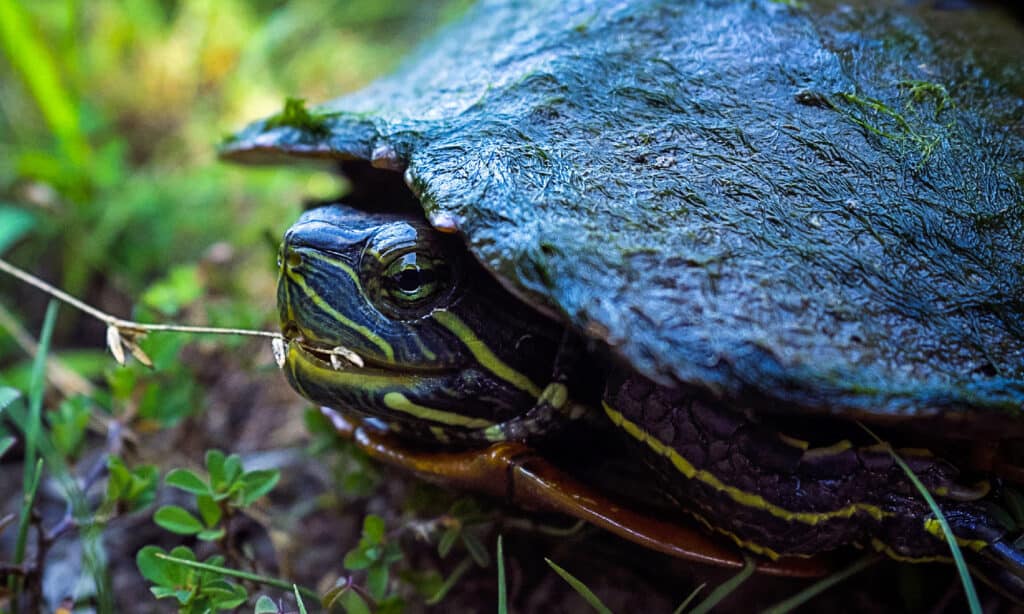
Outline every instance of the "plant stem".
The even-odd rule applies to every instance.
[[[256,574],[176,557],[158,552],[153,555],[158,558],[200,570],[213,572],[222,575],[250,581],[262,585],[288,590],[292,590],[294,584],[289,582]],[[311,589],[299,586],[296,589],[305,596],[320,601],[319,595]]]
[[[190,326],[171,324],[147,324],[119,318],[94,307],[15,266],[0,258],[0,270],[9,274],[28,284],[33,286],[101,321],[122,330],[139,333],[156,332],[179,332],[244,335],[274,338],[284,338],[281,334],[276,332],[233,328]]]

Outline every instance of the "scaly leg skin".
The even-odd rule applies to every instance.
[[[873,548],[897,560],[918,562],[950,559],[949,547],[931,510],[884,445],[856,448],[846,441],[824,448],[815,448],[748,419],[740,413],[687,398],[683,392],[661,387],[637,376],[620,383],[610,383],[603,408],[613,422],[649,453],[648,457],[665,480],[670,493],[700,521],[745,548],[773,559],[783,556],[805,556],[847,545]],[[987,486],[970,487],[957,483],[957,469],[943,460],[919,450],[901,450],[901,454],[938,501],[960,545],[974,566],[981,568],[989,580],[1017,599],[1024,597],[1024,555],[1012,546],[1012,539],[986,508]]]

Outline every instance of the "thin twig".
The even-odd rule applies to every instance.
[[[338,370],[343,368],[339,358],[361,368],[364,364],[362,357],[357,353],[343,346],[336,346],[330,349],[315,347],[306,343],[302,337],[289,339],[279,332],[250,329],[144,323],[120,318],[94,307],[0,258],[0,271],[5,272],[61,301],[70,305],[108,325],[108,345],[118,362],[123,362],[124,358],[120,335],[127,337],[126,345],[140,361],[147,358],[138,349],[132,337],[144,335],[151,332],[180,332],[198,334],[240,335],[270,338],[277,344],[295,343],[329,357],[333,367]],[[283,366],[283,355],[279,362],[279,366]],[[109,334],[116,328],[113,338]]]
[[[122,330],[138,333],[157,332],[179,332],[244,335],[283,339],[283,335],[278,332],[247,329],[177,325],[178,324],[151,324],[122,319],[105,312],[90,305],[13,265],[0,258],[0,270],[5,272],[34,287],[35,287],[101,321]]]

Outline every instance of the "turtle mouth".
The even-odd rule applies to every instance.
[[[282,325],[282,334],[289,349],[294,349],[299,357],[321,368],[339,371],[372,372],[386,372],[406,374],[425,375],[450,373],[456,369],[418,364],[407,364],[384,361],[369,355],[360,353],[345,346],[331,344],[320,340],[312,339],[293,321]]]

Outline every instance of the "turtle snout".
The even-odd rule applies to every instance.
[[[278,268],[284,271],[295,271],[301,268],[305,260],[303,255],[299,249],[285,241],[279,249],[277,262]]]

